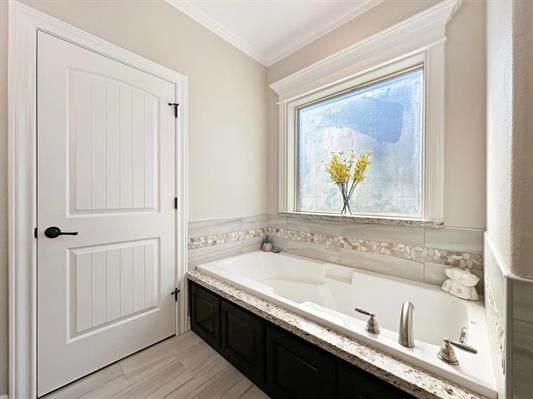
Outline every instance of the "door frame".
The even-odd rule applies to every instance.
[[[9,4],[8,73],[8,214],[9,314],[9,397],[37,397],[37,304],[36,300],[37,280],[37,241],[34,237],[34,229],[37,225],[36,158],[37,154],[36,143],[36,114],[37,32],[42,31],[175,84],[180,111],[176,124],[176,195],[178,199],[178,210],[176,214],[176,285],[184,294],[186,289],[184,278],[187,267],[187,152],[188,77],[184,75],[94,36],[60,20],[15,1],[11,0]],[[185,294],[176,306],[176,334],[182,333],[188,330]]]

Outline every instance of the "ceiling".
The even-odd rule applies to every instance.
[[[384,0],[166,0],[172,5],[182,12],[198,22],[264,65],[268,66],[289,55],[383,1]]]

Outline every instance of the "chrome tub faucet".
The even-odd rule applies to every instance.
[[[398,340],[401,345],[408,348],[413,348],[415,345],[414,341],[413,328],[413,312],[415,308],[412,302],[406,300],[402,307],[400,321],[399,336]]]

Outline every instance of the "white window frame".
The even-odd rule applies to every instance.
[[[333,55],[270,85],[279,98],[279,211],[283,213],[303,213],[308,214],[312,212],[297,212],[296,145],[295,112],[297,106],[308,102],[314,98],[319,98],[399,71],[415,64],[422,64],[424,69],[424,107],[422,185],[422,215],[416,218],[398,217],[397,219],[439,223],[443,221],[444,185],[444,153],[445,73],[445,57],[446,25],[460,6],[460,0],[446,0],[390,28],[353,45]],[[394,219],[388,216],[374,218]],[[368,218],[367,214],[358,216]]]
[[[287,198],[291,207],[291,212],[298,213],[313,213],[312,211],[298,210],[298,197],[299,183],[298,174],[299,154],[298,121],[297,112],[302,106],[322,99],[326,100],[335,96],[360,87],[366,87],[381,81],[394,78],[406,72],[420,69],[424,71],[423,83],[425,88],[425,59],[422,54],[418,54],[358,76],[343,82],[298,98],[287,103],[287,133],[286,138],[288,146],[287,157],[287,172],[288,186],[293,188],[294,192],[289,194]],[[425,213],[424,188],[426,167],[425,162],[425,154],[422,150],[420,187],[421,191],[420,216],[415,217],[372,214],[355,214],[350,216],[370,218],[399,218],[411,220],[423,220]],[[422,94],[421,149],[425,150],[425,91],[423,87]]]

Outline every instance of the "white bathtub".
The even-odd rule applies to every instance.
[[[267,253],[259,251],[196,266],[203,272],[227,282],[292,311],[296,312],[378,349],[491,398],[497,398],[486,331],[483,305],[479,303],[465,301],[451,296],[435,286],[381,275],[352,268],[291,255]],[[456,349],[459,366],[447,365],[436,357],[443,338],[450,337],[457,340],[463,326],[468,329],[467,343],[478,349],[478,355]],[[401,306],[407,299],[415,305],[414,324],[415,348],[409,349],[398,344],[398,331]],[[376,336],[365,332],[366,316],[354,312],[355,306],[375,313],[381,327],[381,333]]]

